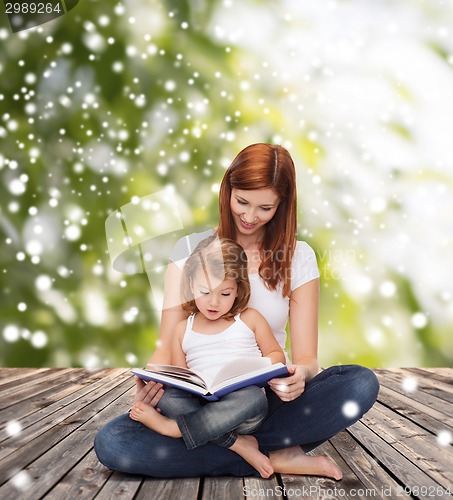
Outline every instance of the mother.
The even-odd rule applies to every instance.
[[[305,242],[297,241],[297,212],[295,168],[289,152],[281,146],[265,144],[253,144],[240,152],[226,172],[220,188],[220,223],[217,229],[219,236],[233,239],[243,246],[248,258],[251,287],[250,307],[255,308],[265,316],[282,348],[286,346],[286,327],[288,315],[292,361],[289,378],[270,380],[268,391],[269,412],[266,419],[254,434],[260,445],[260,449],[269,456],[275,472],[298,474],[323,471],[325,475],[340,478],[342,473],[324,457],[319,457],[314,471],[310,469],[312,461],[308,461],[305,453],[357,421],[375,402],[380,387],[372,370],[356,365],[333,366],[320,372],[317,358],[318,330],[319,273],[314,252]],[[159,435],[125,414],[116,418],[101,429],[95,438],[95,449],[100,461],[111,469],[129,473],[161,477],[220,476],[246,476],[259,474],[234,452],[210,443],[189,451],[181,440]],[[174,325],[187,316],[181,306],[170,301],[179,295],[171,286],[178,282],[184,256],[178,254],[178,244],[167,273],[166,307],[163,311],[159,346],[152,357],[153,363],[171,363],[169,345]],[[144,384],[136,379],[137,389],[136,398],[156,407],[162,394],[162,385],[153,383]],[[186,237],[183,246],[188,252],[198,244],[200,235]]]

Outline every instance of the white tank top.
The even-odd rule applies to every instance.
[[[281,293],[281,286],[276,290],[270,291],[258,274],[249,274],[251,289],[251,296],[248,307],[256,309],[263,315],[268,322],[281,348],[285,350],[287,337],[286,326],[288,319],[290,301],[288,297],[283,297]],[[320,276],[314,250],[305,242],[298,240],[292,262],[291,277],[291,291]],[[186,260],[198,243],[214,233],[214,229],[203,233],[194,233],[178,240],[169,259],[182,269]]]
[[[226,363],[243,357],[262,357],[262,354],[256,342],[254,333],[240,318],[240,313],[234,317],[234,322],[222,332],[215,334],[204,334],[193,331],[193,323],[195,315],[189,316],[182,344],[182,348],[186,356],[186,361],[188,368],[202,374],[207,381],[211,380]]]

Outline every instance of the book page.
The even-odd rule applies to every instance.
[[[211,387],[229,379],[235,377],[266,367],[270,367],[272,363],[270,359],[266,357],[246,357],[242,358],[239,358],[224,365],[210,382]]]
[[[145,370],[149,372],[163,375],[172,377],[179,380],[184,380],[192,383],[204,388],[206,388],[206,382],[201,376],[187,368],[172,365],[156,364],[148,364]]]
[[[182,380],[177,377],[173,375],[168,375],[161,372],[155,372],[142,369],[138,368],[134,368],[132,372],[146,382],[151,381],[155,381],[174,387],[185,390],[192,393],[202,396],[205,396],[208,392],[207,388],[203,386],[203,384],[196,381],[194,383],[190,381],[186,380]]]

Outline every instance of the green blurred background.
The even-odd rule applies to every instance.
[[[439,0],[348,1],[156,0],[83,0],[66,15],[38,27],[13,34],[4,13],[0,17],[0,357],[1,366],[123,366],[144,364],[156,346],[158,319],[147,274],[124,274],[114,270],[108,253],[104,225],[109,213],[170,186],[179,198],[186,226],[217,226],[218,187],[226,167],[240,149],[254,142],[280,143],[289,149],[297,165],[299,202],[299,236],[315,248],[321,272],[320,359],[322,365],[356,362],[371,366],[451,366],[453,359],[453,167],[451,140],[453,129],[453,5]]]

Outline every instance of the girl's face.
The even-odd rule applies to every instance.
[[[198,310],[209,320],[215,320],[219,319],[226,314],[232,309],[235,300],[238,295],[238,288],[236,280],[228,278],[223,280],[219,285],[219,280],[209,283],[203,273],[199,271],[192,283],[192,290]]]
[[[278,207],[280,199],[273,189],[269,188],[256,190],[241,190],[234,188],[232,190],[230,204],[231,212],[237,229],[241,234],[248,235],[255,234],[261,230],[264,225],[272,219]]]

